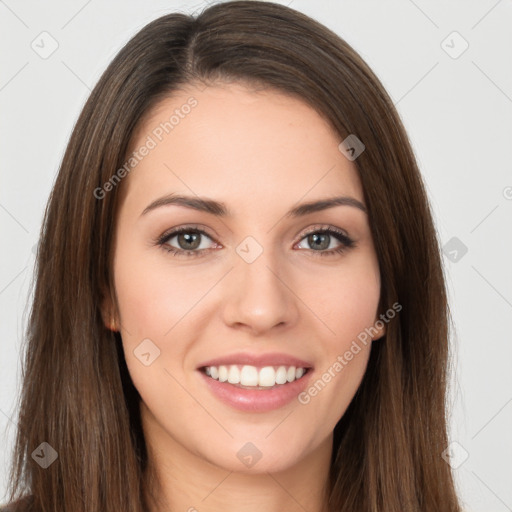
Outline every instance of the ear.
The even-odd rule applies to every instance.
[[[104,325],[109,330],[116,332],[118,331],[118,326],[117,313],[112,299],[110,295],[107,291],[102,292],[101,309],[101,313]]]
[[[382,338],[386,333],[386,322],[381,319],[380,317],[376,317],[374,323],[372,327],[372,332],[377,331],[374,336],[373,334],[372,337],[372,341],[376,341]]]

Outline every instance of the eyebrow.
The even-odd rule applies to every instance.
[[[184,207],[211,214],[220,217],[232,217],[232,214],[224,203],[205,198],[173,194],[169,194],[155,200],[145,208],[141,215],[145,215],[151,211],[164,206],[175,205]],[[315,201],[304,203],[291,209],[285,216],[295,218],[304,216],[338,206],[349,206],[359,209],[367,214],[366,206],[358,200],[349,196],[336,196],[338,197],[327,198]]]

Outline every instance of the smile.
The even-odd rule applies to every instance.
[[[204,373],[211,378],[220,382],[227,382],[241,388],[258,389],[268,389],[278,385],[282,385],[293,382],[301,378],[307,372],[307,368],[291,366],[270,366],[258,367],[250,365],[222,365],[218,366],[208,366],[203,369]]]
[[[252,413],[264,413],[284,407],[296,402],[298,395],[304,391],[314,375],[312,367],[307,368],[281,365],[276,367],[270,366],[259,367],[248,365],[220,365],[218,366],[205,366],[198,369],[198,374],[210,392],[223,403],[240,411]]]

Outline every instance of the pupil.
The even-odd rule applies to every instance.
[[[328,236],[327,234],[312,234],[314,235],[310,235],[310,244],[316,247],[317,248],[324,249],[328,248],[329,245]],[[319,239],[323,236],[323,241],[324,243]],[[312,240],[314,242],[311,244]],[[317,242],[320,240],[320,243]]]
[[[199,239],[199,234],[197,233],[189,234],[191,233],[183,233],[179,235],[178,236],[178,241],[181,247],[186,250],[189,250],[197,248],[200,244],[198,243]],[[190,245],[188,247],[187,244],[189,244]],[[192,246],[190,246],[191,243]],[[185,247],[182,246],[184,245]]]

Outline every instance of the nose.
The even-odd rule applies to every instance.
[[[231,327],[247,331],[255,335],[263,334],[274,328],[289,328],[297,323],[299,316],[298,299],[289,273],[285,272],[284,262],[278,263],[269,250],[265,250],[256,260],[250,263],[241,258],[237,261],[234,268],[225,284],[226,290],[223,313],[224,322]]]

